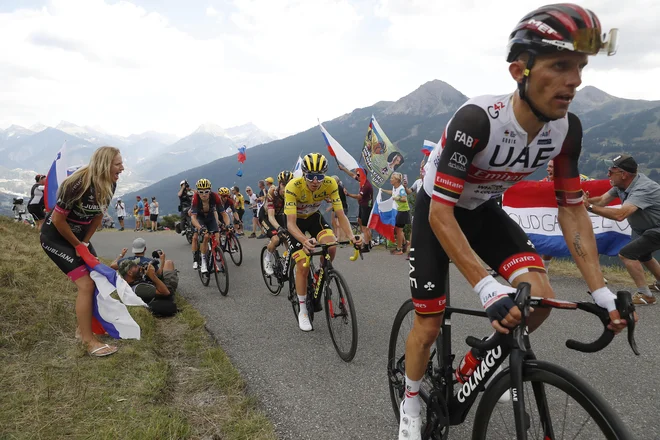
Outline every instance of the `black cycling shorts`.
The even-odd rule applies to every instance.
[[[242,221],[243,216],[245,212],[245,209],[241,208],[240,209],[236,209],[236,212],[238,216],[240,222],[241,221]]]
[[[277,234],[277,228],[274,227],[269,220],[268,215],[260,215],[259,222],[266,232],[267,237],[271,238]],[[286,216],[283,213],[275,215],[275,219],[280,226],[286,228],[287,220]],[[264,209],[260,212],[268,211]]]
[[[495,200],[491,200],[472,210],[454,207],[454,215],[471,247],[482,260],[511,283],[518,275],[532,271],[545,272],[543,262],[525,233],[497,204]],[[431,199],[424,191],[420,191],[417,198],[413,227],[414,231],[410,252],[410,283],[412,296],[416,311],[420,314],[431,314],[444,312],[446,302],[446,290],[449,268],[449,258],[434,234],[428,221]]]
[[[334,234],[330,226],[321,214],[318,211],[306,218],[297,218],[296,224],[302,233],[308,232],[310,236],[314,238],[318,241],[329,234]],[[291,235],[290,236],[291,245],[294,250],[292,257],[296,262],[304,258],[305,254],[302,248],[302,244]]]
[[[201,216],[198,213],[197,218],[198,223],[202,226],[205,226],[209,233],[214,233],[219,232],[219,228],[214,215]],[[194,226],[193,228],[196,232]]]
[[[358,218],[361,222],[361,226],[367,227],[368,225],[369,219],[371,212],[371,208],[367,206],[363,205],[359,205]]]
[[[75,248],[64,238],[50,221],[50,216],[42,228],[40,234],[40,240],[42,247],[47,254],[55,263],[62,272],[63,272],[74,282],[78,279],[89,274],[89,272],[82,258],[76,254]],[[87,232],[88,225],[82,225],[69,223],[73,233],[82,242]],[[89,251],[95,256],[97,255],[91,242],[88,247]]]
[[[395,225],[398,228],[403,228],[407,225],[410,224],[410,211],[398,211],[396,216]]]
[[[29,204],[27,210],[28,212],[33,215],[36,220],[44,220],[45,216],[44,206],[40,204]]]

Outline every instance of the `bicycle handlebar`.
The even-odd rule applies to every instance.
[[[587,353],[593,353],[601,350],[608,346],[614,338],[615,333],[607,327],[611,322],[608,311],[591,302],[573,302],[553,299],[530,297],[531,286],[527,283],[520,283],[514,298],[514,302],[523,313],[522,323],[513,331],[515,337],[521,337],[522,332],[516,332],[517,329],[524,326],[531,307],[567,309],[579,309],[595,315],[599,318],[604,327],[603,332],[594,342],[586,343],[571,339],[566,341],[566,346],[571,349]],[[640,355],[634,338],[635,322],[634,315],[635,309],[630,292],[626,291],[618,291],[615,302],[621,318],[626,320],[628,333],[628,341],[632,350],[636,355]],[[486,351],[491,350],[502,343],[502,339],[508,335],[498,333],[485,341],[471,336],[466,337],[466,342],[469,346]],[[523,340],[518,340],[519,346],[524,349]]]
[[[319,243],[314,246],[314,248],[319,248],[322,250],[318,252],[313,252],[310,254],[306,254],[306,260],[303,264],[303,268],[308,268],[310,264],[311,257],[317,255],[324,255],[328,248],[339,245],[346,244],[351,244],[351,241],[335,241],[337,242],[325,243]],[[355,250],[353,256],[349,257],[350,261],[356,261],[359,257],[363,259],[364,258],[358,246],[354,245]]]

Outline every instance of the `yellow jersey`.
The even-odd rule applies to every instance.
[[[304,177],[299,177],[291,180],[287,185],[285,191],[285,204],[284,211],[285,215],[296,214],[298,218],[306,218],[317,212],[324,201],[329,198],[334,211],[343,210],[337,183],[332,177],[325,177],[319,189],[313,192],[308,188],[307,183]]]
[[[239,194],[234,195],[235,205],[236,203],[236,209],[244,209],[244,199],[243,195],[239,193]]]

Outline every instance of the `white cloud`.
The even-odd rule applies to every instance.
[[[123,0],[109,5],[101,0],[53,0],[37,9],[20,9],[0,16],[0,127],[16,123],[27,126],[39,121],[55,126],[62,118],[82,125],[101,125],[111,132],[126,134],[150,129],[186,135],[204,121],[212,121],[226,127],[250,121],[270,131],[291,132],[311,127],[319,116],[323,121],[382,100],[395,100],[433,78],[442,79],[469,96],[487,93],[504,93],[514,88],[504,60],[507,37],[515,22],[531,8],[527,1],[492,2],[485,0],[442,2],[431,0],[382,0],[377,3],[345,0],[234,0],[221,6],[199,5],[200,22],[183,22],[177,11],[156,13]],[[660,73],[660,35],[655,32],[660,2],[649,0],[629,0],[625,9],[615,0],[585,0],[584,5],[597,11],[604,26],[621,28],[620,52],[614,57],[595,57],[584,73],[584,83],[594,85],[614,95],[633,98],[660,99],[660,89],[653,86]],[[204,20],[210,24],[204,38],[183,29],[201,28]]]

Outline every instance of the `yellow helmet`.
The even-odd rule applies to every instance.
[[[202,190],[211,189],[212,186],[210,180],[206,179],[203,178],[203,179],[198,180],[196,184],[196,188],[199,190]]]
[[[328,169],[328,163],[324,155],[320,153],[309,153],[303,158],[301,167],[304,174],[311,173],[325,174]]]
[[[228,188],[226,187],[221,187],[220,189],[219,187],[218,194],[221,196],[229,196],[230,194],[230,192]]]
[[[286,184],[287,183],[292,179],[293,175],[290,171],[285,171],[287,170],[280,172],[278,175],[278,182]]]

